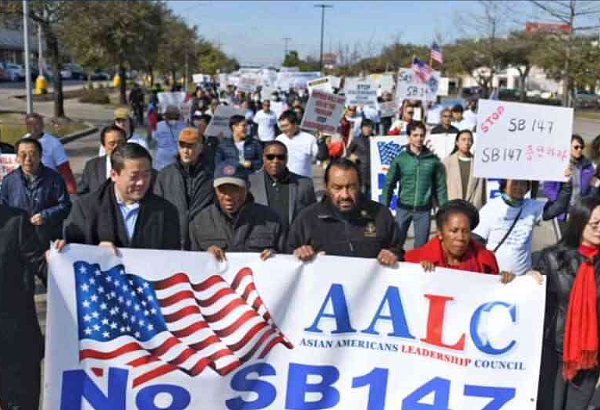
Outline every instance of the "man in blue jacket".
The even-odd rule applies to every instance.
[[[245,117],[240,115],[233,115],[230,120],[230,128],[232,132],[232,138],[224,138],[221,140],[215,156],[215,165],[218,167],[220,163],[240,164],[244,169],[247,176],[261,169],[263,164],[262,161],[262,145],[257,139],[246,136],[247,132],[247,123]]]
[[[38,140],[31,138],[24,138],[16,142],[17,161],[21,166],[10,173],[3,179],[0,191],[0,202],[5,205],[23,210],[28,213],[30,223],[34,226],[37,237],[42,245],[47,249],[50,241],[61,238],[63,222],[69,214],[71,207],[71,202],[63,178],[56,172],[41,163],[42,151],[42,146]]]

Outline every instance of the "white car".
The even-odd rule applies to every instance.
[[[71,70],[67,69],[62,69],[60,72],[62,80],[63,79],[71,79],[73,76],[73,74]]]
[[[14,82],[19,81],[25,78],[25,69],[21,65],[10,63],[2,63],[3,67],[7,74],[8,80]]]

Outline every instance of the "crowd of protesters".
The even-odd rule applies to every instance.
[[[113,122],[100,131],[99,155],[89,160],[77,184],[60,141],[44,132],[42,117],[34,113],[25,118],[29,133],[14,145],[0,144],[1,153],[15,153],[20,167],[6,176],[0,189],[0,263],[7,267],[0,290],[4,305],[2,325],[15,331],[0,341],[0,407],[4,409],[35,409],[38,402],[42,343],[33,303],[33,277],[46,281],[43,253],[52,244],[60,251],[69,243],[105,246],[118,255],[118,248],[165,249],[208,252],[222,262],[230,252],[257,252],[264,261],[279,253],[292,254],[301,261],[308,261],[320,254],[377,259],[383,266],[393,266],[399,261],[419,263],[427,273],[438,267],[497,275],[503,284],[520,275],[529,275],[541,283],[542,274],[548,279],[543,354],[538,409],[575,410],[600,408],[600,392],[594,396],[598,374],[598,321],[596,276],[600,271],[600,170],[593,162],[600,154],[600,137],[593,142],[593,159],[583,156],[584,139],[572,135],[570,165],[565,171],[567,182],[544,182],[547,203],[527,196],[533,181],[501,180],[499,197],[487,200],[486,180],[474,177],[472,149],[476,130],[476,102],[449,107],[425,105],[419,101],[403,101],[396,116],[382,118],[375,109],[347,106],[335,135],[306,132],[300,128],[308,93],[279,92],[262,99],[260,93],[244,94],[231,87],[219,90],[215,84],[197,88],[190,98],[190,118],[184,118],[180,107],[169,105],[161,112],[154,92],[144,113],[144,93],[137,85],[130,94],[131,109],[117,108]],[[392,162],[384,182],[382,203],[371,200],[370,138],[381,134],[406,135],[407,145]],[[556,244],[534,255],[532,251],[533,228],[543,220],[558,218],[563,238]],[[233,115],[229,121],[231,138],[204,135],[220,104],[241,108],[245,115]],[[440,158],[424,144],[427,133],[454,139],[455,148],[447,158]],[[315,163],[325,164],[325,193],[319,200],[311,176]],[[34,352],[27,361],[11,362],[11,357],[26,345]],[[410,224],[414,224],[414,249],[407,250],[405,244]],[[135,134],[135,125],[148,125],[148,137]],[[381,93],[380,102],[391,101],[391,93]],[[431,237],[431,220],[435,221],[437,232]],[[388,206],[395,205],[395,217]]]

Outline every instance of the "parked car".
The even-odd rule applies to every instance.
[[[9,80],[9,76],[8,72],[4,67],[4,63],[0,62],[0,81],[7,81]]]
[[[73,74],[72,73],[69,69],[65,68],[64,68],[60,70],[61,78],[66,80],[67,79],[71,79],[73,78]]]
[[[576,90],[575,95],[575,108],[597,108],[599,105],[600,96],[596,95],[595,93],[583,90]]]
[[[69,78],[76,80],[83,80],[87,79],[87,75],[86,75],[84,70],[80,65],[73,63],[68,63],[63,66],[65,70],[68,70],[71,74]]]
[[[7,72],[8,76],[8,80],[14,82],[23,80],[25,77],[25,69],[20,65],[12,63],[2,63],[3,65],[3,69]]]
[[[111,79],[110,75],[108,73],[98,70],[96,70],[91,76],[91,80],[96,81],[98,80],[103,81],[107,81]]]

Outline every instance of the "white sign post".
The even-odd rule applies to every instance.
[[[329,134],[335,133],[340,122],[341,117],[343,113],[345,97],[323,92],[318,90],[314,90],[307,104],[306,111],[301,123],[300,127],[304,129],[318,131]]]
[[[398,75],[398,81],[396,95],[397,101],[402,101],[406,99],[426,101],[435,101],[438,94],[438,90],[440,81],[440,72],[434,71],[432,76],[428,82],[424,83],[417,78],[412,69],[406,68],[400,68]]]
[[[480,100],[478,114],[478,138],[475,156],[474,172],[475,177],[517,179],[548,181],[565,181],[564,172],[570,161],[570,143],[573,126],[573,108],[567,108],[491,100]]]
[[[372,79],[357,79],[346,79],[344,90],[346,98],[346,105],[353,106],[369,106],[377,109],[377,87],[375,83]]]
[[[244,116],[245,114],[243,110],[230,106],[222,105],[218,105],[216,111],[206,129],[205,134],[206,136],[210,136],[219,137],[221,134],[225,137],[231,137],[232,135],[231,129],[229,127],[229,122],[230,118],[234,115],[239,115]]]

